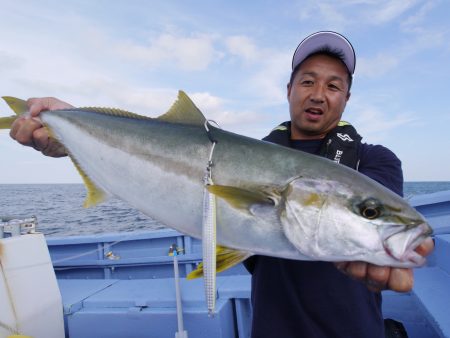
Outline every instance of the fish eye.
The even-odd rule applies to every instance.
[[[374,219],[378,218],[381,214],[382,212],[382,208],[378,200],[371,198],[369,198],[360,203],[359,208],[360,214],[364,217],[368,219]]]

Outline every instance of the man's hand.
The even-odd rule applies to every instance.
[[[365,283],[370,290],[378,292],[385,289],[388,289],[399,292],[407,292],[412,289],[414,280],[412,269],[402,268],[394,268],[374,265],[366,262],[354,261],[356,262],[341,262],[335,263],[337,268],[349,276]],[[430,238],[428,238],[416,248],[416,252],[425,257],[429,255],[434,248],[434,241]]]
[[[10,131],[10,135],[13,139],[26,146],[30,146],[47,156],[56,157],[66,156],[67,153],[63,145],[51,138],[50,139],[47,129],[42,124],[38,116],[42,111],[71,108],[74,107],[67,103],[54,98],[50,98],[33,98],[28,100],[27,102],[31,117],[24,117],[19,116],[13,123]]]

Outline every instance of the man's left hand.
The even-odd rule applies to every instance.
[[[344,273],[351,277],[364,282],[370,290],[378,292],[382,290],[388,289],[399,292],[407,292],[412,289],[414,280],[412,269],[406,268],[394,268],[376,265],[359,261],[352,262],[341,262],[335,263],[336,267]],[[429,255],[434,250],[434,241],[430,238],[428,238],[416,248],[416,252],[425,257]]]

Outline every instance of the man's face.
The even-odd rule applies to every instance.
[[[347,70],[344,64],[339,60],[327,55],[319,54],[307,58],[301,65],[291,84],[288,85],[288,90],[287,95],[291,119],[291,135],[292,139],[318,139],[322,138],[337,125],[345,108],[347,102],[350,96]]]

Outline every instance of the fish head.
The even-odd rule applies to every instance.
[[[425,264],[425,258],[414,251],[432,232],[424,217],[413,208],[402,198],[374,181],[365,179],[360,182],[341,182],[332,180],[299,178],[294,179],[289,183],[282,196],[280,219],[285,235],[298,251],[314,260],[333,261],[364,261],[379,265],[384,265],[402,267],[410,267],[419,266]]]

